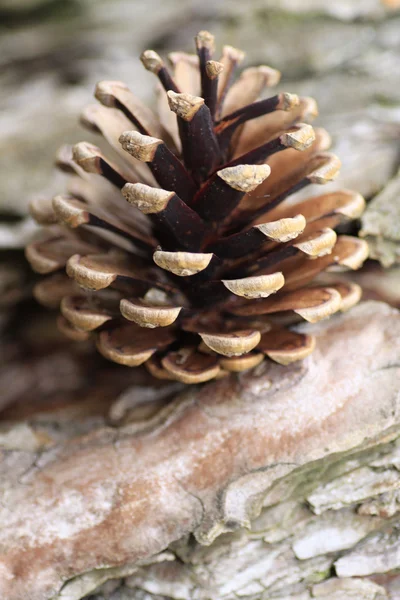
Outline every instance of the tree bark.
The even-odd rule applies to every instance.
[[[8,431],[8,450],[3,450],[1,468],[0,597],[10,600],[80,599],[108,580],[130,576],[123,587],[106,597],[107,587],[96,598],[272,598],[385,598],[394,578],[378,579],[400,567],[399,506],[400,364],[400,314],[383,303],[366,302],[346,314],[313,326],[300,326],[318,335],[316,352],[303,363],[288,368],[267,362],[257,371],[186,390],[149,419],[119,427],[103,427],[36,452],[20,449]]]

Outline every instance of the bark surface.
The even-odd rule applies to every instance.
[[[269,362],[251,373],[184,391],[150,418],[120,427],[94,427],[89,434],[52,444],[27,444],[27,439],[38,435],[34,425],[18,432],[18,426],[2,436],[0,535],[0,597],[15,600],[80,599],[108,580],[129,576],[124,585],[114,592],[106,585],[96,598],[158,598],[307,598],[321,596],[332,598],[383,598],[397,578],[382,575],[400,568],[399,508],[400,426],[400,314],[383,303],[366,302],[346,314],[313,326],[302,326],[317,335],[317,349],[311,357],[299,365],[286,368]]]

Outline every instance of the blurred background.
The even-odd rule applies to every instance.
[[[81,108],[91,101],[95,83],[102,79],[124,80],[144,101],[152,102],[153,76],[144,70],[138,58],[142,50],[150,47],[163,55],[173,50],[194,51],[193,37],[201,29],[207,29],[216,35],[218,44],[229,44],[247,51],[244,66],[267,64],[282,71],[280,90],[315,97],[321,113],[316,122],[329,130],[333,138],[335,151],[343,162],[341,176],[335,185],[359,190],[372,203],[363,228],[370,234],[372,254],[389,267],[400,261],[400,184],[397,176],[400,154],[400,0],[1,0],[0,1],[0,330],[3,341],[0,345],[0,394],[5,405],[15,401],[15,383],[21,375],[20,366],[29,359],[32,378],[21,378],[21,394],[39,381],[48,381],[40,371],[49,367],[33,363],[39,339],[45,339],[46,353],[54,342],[52,328],[47,329],[30,300],[32,276],[25,264],[21,249],[36,229],[27,215],[28,201],[35,196],[52,195],[63,190],[62,175],[54,173],[52,166],[55,152],[62,143],[72,143],[91,138],[77,125]],[[360,276],[372,296],[382,294],[394,304],[400,302],[399,270],[395,268],[384,274],[374,265]],[[59,389],[62,380],[72,391],[82,386],[78,367],[60,359],[44,394]],[[22,335],[26,337],[23,354],[18,345]]]
[[[194,52],[193,38],[198,29],[209,29],[215,34],[220,45],[227,43],[246,50],[245,65],[268,64],[282,71],[281,90],[315,97],[320,107],[319,122],[331,132],[343,163],[342,176],[349,187],[355,187],[369,197],[378,192],[397,168],[400,126],[400,14],[395,10],[400,1],[355,0],[217,0],[0,0],[0,134],[1,212],[13,215],[25,215],[28,200],[36,194],[51,194],[61,188],[51,169],[54,153],[61,143],[79,141],[85,134],[78,126],[78,115],[83,106],[91,101],[95,83],[100,79],[120,79],[126,81],[140,97],[151,102],[154,79],[142,66],[138,58],[142,50],[150,47],[161,53],[178,49]]]

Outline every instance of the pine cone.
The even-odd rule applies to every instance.
[[[266,66],[248,68],[234,81],[234,73],[244,54],[227,45],[219,62],[213,61],[214,37],[203,30],[196,38],[197,55],[171,53],[172,75],[156,52],[147,51],[140,57],[145,67],[159,78],[158,118],[120,82],[100,82],[94,94],[101,104],[87,107],[81,120],[91,131],[102,134],[115,152],[115,163],[94,145],[83,142],[59,152],[57,165],[72,174],[67,195],[32,203],[32,213],[38,222],[49,226],[46,236],[27,247],[26,255],[36,272],[53,274],[36,286],[36,299],[51,307],[61,304],[60,328],[74,340],[86,339],[94,331],[99,351],[107,358],[130,367],[144,363],[155,377],[195,383],[254,367],[266,357],[283,364],[304,358],[314,349],[314,338],[289,329],[300,317],[312,323],[353,305],[360,299],[360,287],[349,282],[318,283],[318,274],[331,267],[358,269],[368,254],[364,240],[334,233],[338,225],[359,217],[365,205],[361,195],[344,189],[293,203],[290,195],[312,183],[326,184],[336,177],[340,164],[337,157],[327,152],[330,142],[328,134],[305,123],[317,114],[315,101],[284,92],[258,101],[262,90],[279,82],[279,72]]]

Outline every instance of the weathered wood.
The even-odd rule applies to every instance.
[[[338,556],[374,529],[379,533],[389,499],[375,498],[377,509],[366,501],[380,494],[392,494],[400,485],[396,472],[398,450],[395,441],[400,432],[400,313],[384,304],[367,302],[344,315],[303,329],[317,334],[317,350],[303,364],[286,368],[269,362],[254,372],[186,391],[149,420],[118,428],[106,427],[38,452],[5,449],[2,455],[0,596],[12,600],[79,599],[108,578],[122,577],[172,544],[171,551],[159,566],[143,567],[128,581],[131,586],[173,598],[232,598],[242,587],[244,597],[257,598],[262,591],[281,588],[283,596],[296,598],[295,587],[306,599],[311,582],[327,578],[333,564],[341,576],[364,575],[383,571],[370,566],[357,569],[353,555]],[[389,569],[400,567],[399,550],[393,550]],[[243,527],[252,527],[253,534],[244,533]],[[185,541],[191,532],[196,542]],[[392,536],[392,547],[400,542]],[[8,447],[13,447],[9,432]],[[352,470],[350,479],[343,475]],[[223,532],[236,532],[220,537]]]
[[[400,204],[399,200],[400,188],[400,174],[398,173],[374,199],[369,204],[365,213],[362,218],[362,228],[361,233],[367,240],[369,245],[372,258],[379,260],[384,267],[389,267],[400,262]]]

